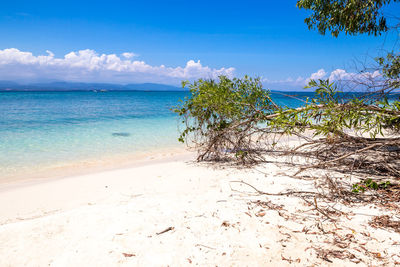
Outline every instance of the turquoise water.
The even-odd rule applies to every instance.
[[[162,150],[167,151],[180,146],[177,140],[179,119],[170,109],[178,104],[178,100],[187,96],[189,92],[106,92],[102,93],[88,92],[0,92],[0,179],[7,177],[26,177],[30,174],[42,171],[58,169],[62,171],[64,167],[70,167],[107,164],[115,161],[130,159],[134,156],[143,153]],[[275,93],[271,95],[277,104],[295,107],[302,105],[301,101]],[[300,98],[310,97],[313,93],[294,93]]]
[[[171,107],[177,104],[187,93],[183,92],[108,92],[104,93],[84,92],[8,92],[0,94],[0,177],[22,174],[30,171],[64,166],[73,163],[103,158],[107,159],[117,155],[131,155],[141,152],[179,146],[177,141],[178,131],[178,117],[170,111]]]

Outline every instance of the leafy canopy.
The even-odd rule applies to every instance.
[[[188,86],[190,90],[190,96],[185,99],[174,111],[183,117],[183,121],[187,127],[183,132],[179,140],[183,142],[186,135],[191,132],[197,132],[202,136],[206,136],[209,131],[214,132],[220,131],[227,127],[234,122],[242,121],[249,117],[260,117],[269,107],[269,92],[263,89],[259,78],[251,78],[246,76],[242,79],[236,78],[230,79],[225,76],[220,76],[218,81],[211,79],[200,79],[190,84],[187,81],[183,82],[183,87]]]
[[[208,79],[200,79],[191,83],[183,82],[183,87],[188,86],[190,90],[190,95],[184,99],[179,106],[176,107],[174,111],[180,115],[185,126],[178,140],[182,142],[188,141],[188,143],[205,152],[200,158],[208,157],[212,154],[217,155],[223,151],[228,149],[233,150],[243,150],[250,131],[259,123],[266,114],[271,114],[275,108],[269,96],[269,91],[263,89],[262,83],[259,78],[251,78],[247,76],[241,79],[237,78],[230,79],[225,76],[220,76],[218,80]]]
[[[333,36],[337,37],[341,31],[348,35],[365,34],[377,36],[383,32],[386,32],[389,28],[386,17],[382,13],[382,8],[392,2],[400,2],[400,0],[298,0],[297,7],[313,11],[311,15],[305,19],[305,23],[308,25],[309,29],[317,29],[320,34],[325,35],[326,31],[330,31]]]
[[[348,137],[346,133],[350,131],[360,134],[369,134],[371,138],[375,139],[377,135],[384,135],[384,129],[399,130],[400,102],[393,99],[390,101],[386,97],[381,100],[371,100],[370,95],[358,93],[350,94],[341,92],[334,83],[329,82],[329,80],[311,80],[309,84],[306,88],[315,88],[315,95],[311,99],[307,99],[306,103],[303,107],[294,109],[287,109],[281,112],[274,118],[270,121],[269,126],[283,129],[286,133],[291,134],[300,133],[311,129],[315,136],[321,136],[333,138]]]

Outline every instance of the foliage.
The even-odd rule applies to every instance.
[[[316,81],[312,80],[307,87],[315,88],[315,96],[307,100],[304,106],[296,109],[286,109],[270,120],[269,126],[276,128],[270,130],[275,132],[278,128],[290,135],[302,136],[307,142],[288,152],[292,154],[300,153],[304,156],[318,160],[316,164],[309,166],[301,167],[300,171],[310,167],[327,167],[331,165],[342,171],[351,171],[356,170],[372,174],[399,177],[400,173],[399,167],[400,161],[400,138],[398,134],[400,127],[400,101],[390,100],[386,97],[382,99],[376,98],[371,98],[369,94],[357,94],[345,97],[344,93],[339,91],[335,84],[325,80]],[[396,135],[391,137],[389,129]],[[309,134],[313,134],[314,138],[309,138]]]
[[[311,80],[305,88],[315,88],[315,96],[311,99],[308,98],[303,108],[291,109],[287,109],[276,117],[270,122],[270,126],[283,128],[285,132],[291,134],[308,130],[312,130],[315,136],[321,135],[325,137],[334,138],[342,137],[346,135],[345,133],[351,131],[362,134],[368,133],[371,138],[376,138],[377,134],[384,135],[384,130],[390,126],[399,128],[400,102],[396,101],[389,102],[386,97],[381,101],[376,101],[372,102],[368,95],[363,95],[359,94],[355,97],[344,98],[342,93],[333,82],[332,84],[329,80]]]
[[[352,188],[353,188],[352,192],[354,193],[358,193],[362,192],[363,193],[368,189],[377,190],[382,189],[386,189],[392,186],[392,185],[389,181],[383,182],[376,182],[370,178],[362,181],[363,182],[353,184]]]
[[[364,171],[382,173],[393,175],[400,175],[398,170],[400,146],[400,138],[383,138],[389,129],[398,131],[400,127],[400,102],[386,99],[371,99],[368,94],[349,97],[344,97],[344,93],[340,91],[336,85],[328,80],[311,80],[307,87],[316,89],[314,97],[305,100],[304,105],[298,108],[290,108],[277,106],[270,97],[270,92],[263,89],[259,79],[253,79],[246,76],[242,79],[230,79],[221,75],[218,81],[212,80],[199,80],[189,84],[190,94],[175,110],[182,118],[185,127],[179,138],[181,142],[186,141],[195,147],[199,152],[198,160],[218,160],[232,158],[241,162],[253,162],[262,159],[266,144],[270,144],[274,147],[276,134],[295,135],[305,137],[308,142],[300,146],[303,150],[302,155],[320,160],[314,167],[325,166],[329,163],[334,163],[343,166],[351,165]],[[294,154],[301,151],[296,148],[288,153]],[[310,134],[314,134],[315,139],[308,138]]]
[[[182,86],[188,85],[190,92],[190,96],[185,99],[174,111],[182,117],[185,128],[181,133],[179,141],[183,142],[185,141],[202,151],[198,159],[204,159],[213,157],[218,158],[223,154],[229,151],[233,151],[238,158],[245,159],[252,147],[248,146],[251,133],[262,120],[265,115],[272,113],[275,108],[269,96],[269,92],[263,89],[259,78],[254,79],[246,76],[242,79],[237,78],[231,79],[225,76],[220,76],[218,80],[208,79],[201,79],[192,83],[184,82]]]
[[[333,36],[337,37],[341,31],[349,35],[364,34],[373,35],[377,36],[389,29],[386,18],[382,13],[382,8],[392,2],[399,2],[399,0],[298,0],[297,5],[298,8],[302,8],[313,11],[309,17],[305,19],[305,23],[308,25],[309,29],[317,29],[319,33],[324,35],[329,30]]]
[[[186,82],[182,85],[189,85],[190,95],[174,110],[182,117],[185,127],[179,139],[193,145],[199,152],[198,160],[213,159],[219,160],[224,157],[231,157],[242,162],[261,160],[266,149],[265,144],[271,144],[274,149],[276,134],[301,136],[304,142],[294,149],[283,149],[286,154],[301,155],[312,159],[317,163],[304,167],[300,167],[300,171],[307,168],[334,166],[342,171],[351,171],[356,170],[385,176],[400,177],[400,101],[392,98],[389,94],[400,87],[400,54],[393,52],[377,59],[379,66],[377,70],[379,83],[360,73],[361,80],[350,81],[354,83],[359,83],[365,88],[372,88],[368,92],[349,95],[341,91],[338,84],[328,80],[311,80],[307,87],[315,90],[314,97],[306,99],[303,106],[296,108],[278,106],[272,101],[269,91],[263,89],[260,80],[247,77],[230,79],[224,76],[219,77],[219,80],[201,79],[190,84]],[[336,37],[342,30],[347,34],[355,34],[364,33],[377,35],[389,29],[386,20],[381,13],[381,9],[391,2],[399,2],[400,0],[335,0],[324,1],[318,0],[298,0],[297,6],[314,12],[305,20],[310,28],[317,28],[322,35],[328,30]]]
[[[381,72],[384,77],[389,81],[388,88],[392,90],[399,88],[400,88],[400,54],[398,53],[390,52],[384,57],[379,57],[376,59],[379,64],[381,67]]]

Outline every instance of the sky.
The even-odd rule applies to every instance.
[[[154,82],[177,85],[183,80],[192,80],[200,78],[217,78],[220,74],[232,77],[241,77],[245,74],[260,77],[266,86],[271,89],[284,90],[301,89],[310,78],[332,78],[350,75],[355,71],[355,64],[368,62],[379,54],[376,50],[391,49],[398,33],[391,33],[380,37],[358,36],[341,36],[335,39],[329,35],[321,36],[317,32],[308,30],[304,20],[309,12],[296,8],[296,0],[274,1],[262,0],[232,1],[99,1],[23,1],[2,1],[0,11],[0,79],[21,82],[64,81],[124,83]],[[386,9],[391,14],[400,14],[400,4],[396,3]]]

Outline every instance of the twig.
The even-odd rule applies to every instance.
[[[322,166],[339,161],[352,155],[368,150],[380,145],[384,145],[381,143],[377,143],[373,144],[364,148],[351,152],[340,157],[335,159],[323,162],[321,162],[317,164],[309,166],[301,167],[299,171],[295,173],[295,177],[297,175],[306,169],[319,167]]]
[[[230,181],[230,183],[241,183],[246,185],[250,187],[255,190],[258,194],[263,195],[279,196],[297,194],[311,194],[315,195],[319,193],[308,191],[291,191],[276,193],[270,193],[262,191],[258,189],[252,185],[243,181]],[[242,192],[231,188],[232,192],[233,191],[239,192],[244,193]]]
[[[197,247],[199,247],[199,246],[214,250],[216,250],[216,248],[210,247],[205,245],[199,244],[194,245]]]
[[[164,230],[155,234],[159,235],[163,234],[167,232],[176,229],[173,227],[169,227]]]
[[[325,216],[331,220],[335,220],[333,218],[328,215],[322,210],[318,207],[317,200],[315,196],[314,199],[314,204],[317,211],[318,211]]]

